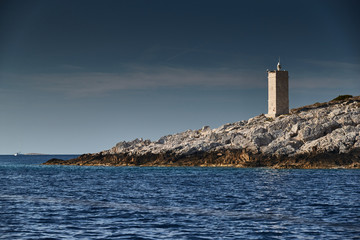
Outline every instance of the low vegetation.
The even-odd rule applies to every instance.
[[[332,100],[330,101],[341,101],[354,97],[351,95],[339,95],[339,96],[335,98]]]

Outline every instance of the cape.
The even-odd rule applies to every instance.
[[[180,133],[164,136],[156,141],[137,139],[130,141],[123,141],[118,143],[111,149],[92,154],[85,154],[71,160],[52,159],[43,164],[48,165],[115,166],[191,166],[214,167],[254,167],[287,168],[360,168],[360,97],[339,97],[329,102],[319,103],[289,110],[291,113],[274,118],[270,118],[263,114],[247,120],[226,124],[214,129],[207,126],[197,130],[189,130]]]

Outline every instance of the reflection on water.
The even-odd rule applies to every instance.
[[[0,156],[0,231],[4,239],[44,238],[127,239],[228,239],[353,239],[360,236],[360,203],[360,170],[287,170],[212,168],[159,168],[46,166],[37,165],[50,157],[29,156],[15,160],[9,156]]]

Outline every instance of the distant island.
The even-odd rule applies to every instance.
[[[22,155],[49,155],[51,154],[37,153],[26,153],[24,154]]]
[[[198,130],[188,130],[184,132],[165,136],[156,141],[137,139],[127,142],[119,142],[111,149],[92,154],[85,154],[71,160],[51,159],[43,165],[69,165],[92,166],[191,166],[214,167],[265,167],[283,169],[301,168],[305,169],[320,168],[348,168],[353,169],[360,168],[360,96],[355,97],[344,95],[324,103],[318,103],[290,110],[290,113],[274,117],[269,117],[263,114],[247,120],[226,124],[215,129],[205,126]]]
[[[29,155],[48,155],[48,154],[34,153],[27,153],[15,152],[17,153],[13,154],[14,156]]]

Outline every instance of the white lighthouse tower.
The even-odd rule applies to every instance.
[[[289,113],[289,102],[288,79],[288,71],[281,70],[280,59],[279,57],[279,61],[277,65],[277,70],[268,71],[268,112],[267,116],[275,118],[280,115]]]

